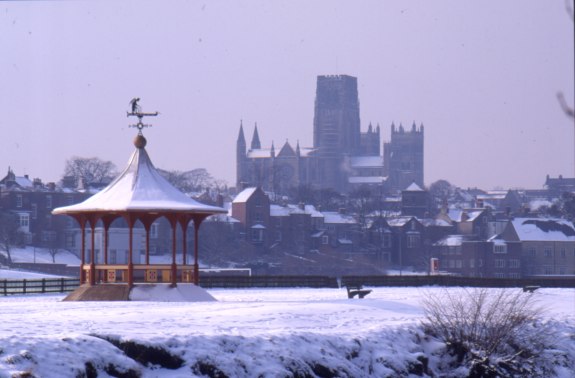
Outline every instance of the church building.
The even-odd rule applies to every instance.
[[[301,147],[298,142],[294,147],[287,141],[277,149],[272,142],[271,148],[262,148],[256,124],[249,148],[246,142],[243,125],[241,123],[236,148],[237,178],[236,187],[257,186],[277,194],[287,194],[290,189],[301,185],[319,189],[329,188],[342,193],[348,192],[361,185],[384,187],[387,192],[398,192],[414,182],[423,187],[423,126],[417,127],[413,125],[411,131],[406,132],[401,124],[397,130],[392,124],[391,142],[385,143],[382,156],[381,145],[380,126],[373,127],[370,123],[366,132],[361,132],[357,78],[346,75],[318,76],[313,125],[313,147]]]

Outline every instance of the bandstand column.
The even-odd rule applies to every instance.
[[[81,234],[81,254],[80,275],[80,283],[81,285],[85,283],[85,275],[84,271],[85,259],[85,221],[78,221],[80,222]]]
[[[133,262],[133,227],[135,222],[133,221],[131,217],[128,217],[129,237],[128,263],[128,284],[131,288],[134,284],[133,269],[134,271]]]
[[[197,287],[199,284],[199,271],[198,252],[198,248],[199,244],[198,241],[199,229],[201,222],[201,220],[197,221],[199,220],[194,219],[194,283]]]
[[[90,219],[91,231],[91,241],[90,262],[90,278],[89,282],[91,286],[94,286],[96,282],[95,272],[95,224],[96,222],[93,218],[91,221]]]
[[[176,254],[176,246],[177,248],[176,239],[177,223],[173,220],[170,222],[172,226],[172,255],[171,276],[171,284],[173,287],[177,286],[177,275]]]

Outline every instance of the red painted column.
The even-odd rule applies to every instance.
[[[92,220],[90,221],[91,227],[91,242],[90,263],[90,286],[94,286],[96,281],[95,272],[95,222],[96,221]]]
[[[132,259],[133,251],[133,228],[134,222],[130,219],[128,223],[129,229],[129,247],[128,268],[128,284],[130,288],[134,285],[133,270],[133,257]]]
[[[104,226],[104,265],[108,266],[108,258],[109,238],[109,232],[108,234],[109,229],[109,225],[105,221]],[[104,274],[103,281],[107,283],[108,281],[108,269],[104,270]]]
[[[201,221],[194,219],[194,283],[197,287],[199,284],[199,272],[198,251],[198,239],[199,229]]]
[[[80,284],[84,284],[85,282],[84,263],[85,265],[85,222],[82,221],[80,225],[81,227],[81,255],[80,276]]]
[[[177,286],[177,276],[176,255],[176,237],[177,223],[174,221],[172,221],[172,256],[171,277],[171,284],[173,287]]]

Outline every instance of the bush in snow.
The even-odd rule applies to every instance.
[[[540,323],[541,309],[536,306],[533,295],[516,289],[494,289],[476,288],[474,289],[447,289],[439,294],[426,296],[423,303],[425,313],[424,328],[426,333],[442,340],[455,360],[455,365],[468,368],[468,376],[493,376],[529,373],[545,347],[544,327]],[[445,367],[451,369],[457,366]]]

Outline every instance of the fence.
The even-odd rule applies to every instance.
[[[59,293],[70,292],[76,289],[80,284],[79,279],[71,278],[56,278],[58,279],[20,280],[0,280],[0,294],[4,295],[4,296],[16,294],[29,294],[52,293]]]
[[[207,289],[214,288],[295,288],[299,287],[316,288],[335,288],[348,285],[381,286],[393,287],[404,286],[458,286],[481,287],[520,287],[531,286],[575,288],[575,277],[541,277],[522,279],[513,279],[475,278],[450,276],[346,276],[339,278],[324,276],[236,276],[200,275],[200,286]],[[0,280],[0,295],[46,293],[58,293],[71,292],[79,286],[79,279],[69,278],[60,278],[56,279],[26,280]]]

